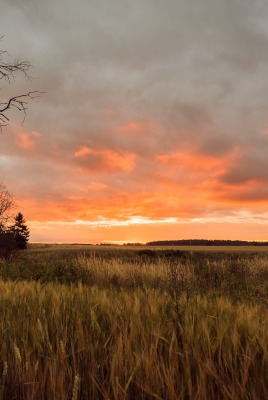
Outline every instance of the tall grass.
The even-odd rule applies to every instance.
[[[9,260],[0,260],[0,330],[1,334],[0,357],[0,399],[38,400],[55,399],[86,400],[90,399],[121,400],[238,399],[268,399],[268,394],[268,259],[267,254],[240,253],[234,254],[173,252],[131,251],[114,252],[108,249],[102,252],[84,251],[72,252],[68,250],[47,252],[43,251],[29,251]]]
[[[233,304],[224,298],[213,298],[206,296],[188,297],[183,294],[179,301],[180,314],[173,307],[173,301],[168,292],[153,289],[145,290],[139,288],[131,291],[82,286],[46,285],[31,282],[0,282],[0,327],[2,334],[0,351],[1,375],[0,398],[5,399],[183,399],[268,399],[268,318],[267,309],[259,305]]]
[[[86,251],[54,250],[49,248],[46,253],[44,249],[27,252],[9,260],[0,260],[0,279],[7,280],[20,280],[37,281],[41,283],[47,283],[52,282],[66,284],[76,284],[80,283],[91,286],[95,285],[101,288],[117,287],[126,289],[145,288],[155,288],[172,291],[173,295],[178,297],[183,291],[190,295],[212,293],[227,296],[230,300],[266,301],[268,290],[268,253],[242,252],[238,253],[198,252],[184,252],[141,250],[120,250],[107,249],[96,251]]]

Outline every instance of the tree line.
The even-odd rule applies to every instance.
[[[153,241],[146,243],[146,245],[151,246],[249,246],[247,245],[256,246],[267,246],[268,242],[251,241],[235,240],[217,240],[195,239],[183,239],[181,240],[165,240]]]

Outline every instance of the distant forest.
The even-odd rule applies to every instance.
[[[151,246],[268,246],[268,241],[264,242],[254,241],[229,240],[217,240],[195,239],[184,239],[182,240],[169,240],[153,241],[146,243],[146,245]]]

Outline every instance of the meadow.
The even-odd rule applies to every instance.
[[[16,254],[9,259],[0,259],[0,323],[1,335],[0,358],[0,399],[53,399],[58,400],[115,399],[166,399],[268,399],[268,252],[266,248],[167,248],[92,246],[31,245],[28,250]]]

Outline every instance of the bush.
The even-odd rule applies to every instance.
[[[15,248],[15,241],[14,234],[9,232],[0,232],[0,258],[8,259],[12,254]]]

